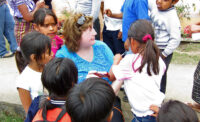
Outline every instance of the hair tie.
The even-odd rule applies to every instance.
[[[82,17],[78,17],[80,18],[78,19],[77,24],[82,25],[84,24],[85,20],[86,20],[84,15],[80,16]]]
[[[145,43],[149,40],[153,40],[150,34],[146,34],[142,39]]]

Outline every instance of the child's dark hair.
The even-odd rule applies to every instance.
[[[159,111],[157,118],[157,122],[198,122],[198,118],[197,115],[194,110],[185,104],[179,101],[173,100],[171,100],[163,104]]]
[[[64,99],[65,101],[68,91],[77,83],[78,79],[78,72],[76,67],[72,60],[71,60],[67,58],[54,58],[47,64],[45,66],[43,70],[41,78],[43,86],[48,90],[50,99],[56,100],[59,99]],[[57,107],[56,105],[52,104],[51,104],[49,100],[47,100],[43,103],[42,107],[45,114],[46,114],[47,110],[50,109]]]
[[[139,69],[139,72],[141,72],[146,63],[147,65],[147,72],[150,77],[151,75],[151,69],[155,75],[159,73],[159,64],[158,62],[160,53],[158,48],[154,42],[154,30],[150,22],[146,20],[138,20],[132,24],[128,32],[128,38],[132,38],[141,44],[141,47],[143,43],[144,44],[144,48],[143,52],[139,52],[144,54],[143,55],[142,63]]]
[[[49,51],[49,56],[51,53],[51,47],[50,38],[46,36],[45,35],[35,31],[33,32],[27,33],[22,39],[22,41],[20,45],[20,51],[17,51],[15,56],[17,66],[20,73],[21,73],[28,63],[29,64],[31,61],[30,57],[33,53],[35,55],[35,59],[38,64],[39,67],[43,68],[44,65],[39,63],[42,58],[42,54],[44,54],[48,49]]]
[[[71,89],[68,95],[66,102],[66,109],[72,120],[72,122],[105,122],[109,116],[112,111],[113,105],[115,98],[115,94],[112,88],[108,83],[108,82],[102,79],[98,78],[90,78],[79,84],[75,86],[75,87]]]
[[[44,68],[41,79],[42,81],[43,86],[47,89],[51,98],[52,98],[55,96],[61,97],[66,96],[67,93],[70,88],[76,83],[77,83],[78,77],[78,72],[76,67],[72,60],[71,60],[67,58],[55,58],[49,62]]]
[[[57,24],[57,18],[54,12],[51,10],[47,8],[41,8],[39,9],[34,13],[33,18],[33,22],[37,25],[45,26],[44,25],[45,18],[48,14],[49,15],[53,17],[56,24]]]

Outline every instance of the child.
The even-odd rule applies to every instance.
[[[122,21],[122,40],[124,43],[127,39],[128,35],[128,31],[132,23],[139,19],[145,19],[149,20],[150,19],[148,15],[148,0],[125,0],[125,1],[121,9],[121,12],[123,13],[118,14],[114,13],[114,15],[109,9],[105,10],[105,12],[107,15],[107,16],[120,19],[124,19]]]
[[[172,58],[173,52],[179,45],[181,40],[181,34],[180,27],[181,29],[179,18],[178,18],[176,10],[174,6],[178,1],[179,0],[156,0],[157,7],[154,7],[152,11],[151,12],[151,17],[155,30],[155,34],[156,38],[154,39],[156,40],[155,42],[159,48],[161,52],[161,56],[163,59],[166,65],[166,72],[163,76],[161,84],[161,90],[164,94],[166,90],[166,88],[167,70]]]
[[[53,56],[55,56],[56,53],[58,49],[62,46],[63,42],[63,40],[59,38],[56,34],[57,34],[57,18],[55,14],[54,14],[52,10],[46,8],[42,8],[40,9],[35,12],[33,22],[34,20],[34,28],[35,30],[40,32],[41,33],[42,33],[51,38],[51,49],[54,54]]]
[[[66,113],[64,105],[65,105],[65,101],[67,97],[68,91],[77,83],[78,77],[78,72],[76,67],[72,60],[71,60],[67,58],[56,58],[52,60],[46,65],[42,74],[42,82],[43,86],[47,89],[49,93],[49,97],[47,97],[43,103],[41,102],[42,106],[40,110],[38,111],[33,120],[33,122],[38,121],[47,121],[66,122],[71,122],[71,120],[68,114]]]
[[[128,97],[128,99],[135,117],[134,118],[132,122],[142,122],[143,120],[147,120],[144,122],[155,122],[157,118],[150,116],[150,115],[154,112],[149,109],[150,105],[155,104],[159,106],[160,106],[165,96],[161,91],[160,93],[160,84],[163,73],[164,75],[165,69],[165,65],[163,61],[159,55],[159,50],[155,44],[154,43],[154,31],[152,25],[151,27],[151,23],[146,20],[138,20],[132,24],[128,32],[128,35],[130,47],[133,54],[128,54],[122,59],[118,65],[113,65],[112,70],[117,80],[124,80],[124,88],[126,93]],[[116,64],[117,60],[120,60],[121,56],[117,59],[115,55],[114,64]]]
[[[124,47],[124,41],[123,43],[121,35],[122,33],[122,19],[117,19],[109,17],[105,14],[104,16],[104,20],[103,37],[103,41],[109,46],[113,53],[113,54],[117,54],[118,53],[123,54],[125,50]],[[110,9],[113,12],[117,13],[121,13],[121,11],[120,10],[124,2],[124,0],[104,0],[104,10]],[[115,3],[115,6],[111,5],[114,3]]]
[[[48,60],[51,60],[53,55],[51,51],[51,48],[50,39],[46,36],[38,32],[32,32],[30,33],[29,33],[23,37],[20,48],[21,51],[19,51],[16,53],[17,61],[16,59],[17,64],[22,63],[22,61],[28,62],[27,63],[28,65],[24,68],[25,67],[21,68],[24,69],[19,76],[16,81],[16,86],[18,90],[21,101],[25,111],[27,114],[27,112],[32,100],[39,95],[42,95],[43,93],[43,89],[41,79],[41,73],[43,70],[44,65],[50,61]],[[20,55],[24,57],[19,57]],[[22,59],[24,60],[19,60]]]
[[[109,84],[104,80],[99,78],[90,78],[79,84],[77,85],[73,88],[70,91],[66,101],[66,109],[70,116],[73,122],[109,122],[111,121],[113,112],[112,111],[113,105],[115,98],[115,94],[113,90]]]
[[[191,108],[185,104],[179,101],[175,100],[171,100],[167,102],[162,105],[160,109],[156,106],[151,106],[151,108],[154,112],[158,114],[157,117],[157,122],[198,122],[198,118],[196,113]]]

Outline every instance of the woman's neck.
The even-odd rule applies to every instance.
[[[43,68],[38,66],[38,64],[33,63],[29,63],[28,66],[33,70],[37,72],[42,72],[43,70]]]
[[[87,62],[92,62],[93,58],[93,47],[91,46],[87,48],[81,48],[76,52],[79,56],[85,60],[89,61]]]

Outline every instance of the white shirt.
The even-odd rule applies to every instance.
[[[93,17],[93,21],[94,21],[98,18],[100,9],[101,1],[99,0],[54,0],[52,1],[53,7],[55,10],[57,14],[58,15],[62,14],[63,10],[66,10],[70,12],[80,12],[88,16],[92,16]]]
[[[117,19],[109,17],[105,14],[104,15],[104,22],[106,26],[106,29],[112,31],[120,30],[122,27],[122,19]],[[104,10],[109,9],[113,12],[111,13],[115,13],[117,14],[121,13],[121,8],[124,2],[124,0],[104,0]]]
[[[37,72],[33,70],[28,66],[26,66],[26,67],[23,71],[18,77],[16,81],[16,87],[19,88],[26,89],[24,90],[30,91],[31,96],[32,100],[39,95],[43,95],[43,86],[41,80],[41,72]]]
[[[128,97],[128,99],[132,109],[131,109],[134,114],[139,117],[150,115],[154,112],[149,109],[149,108],[152,104],[160,106],[165,96],[161,91],[160,93],[160,85],[161,79],[164,73],[166,68],[165,64],[161,58],[159,58],[159,73],[160,74],[156,75],[152,72],[152,76],[147,75],[147,65],[144,66],[141,73],[140,74],[137,70],[141,65],[142,58],[141,55],[137,54],[127,54],[121,61],[119,65],[114,65],[112,70],[117,80],[124,80],[124,85],[125,91]]]

